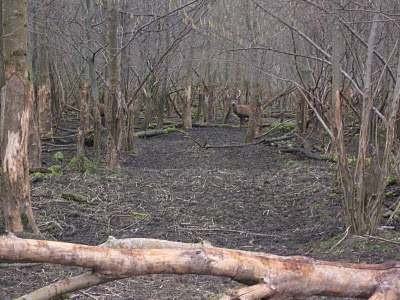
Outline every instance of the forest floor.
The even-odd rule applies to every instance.
[[[214,146],[240,144],[244,140],[246,128],[228,127],[195,128],[187,133],[177,132],[136,140],[134,153],[123,153],[122,168],[115,172],[102,168],[93,173],[80,174],[65,170],[67,163],[76,152],[72,150],[64,150],[63,174],[47,178],[33,178],[31,187],[34,212],[40,229],[47,239],[93,245],[102,244],[110,235],[119,238],[152,238],[193,243],[207,240],[214,246],[283,255],[302,255],[325,260],[378,263],[393,259],[400,259],[398,244],[377,239],[352,236],[335,246],[345,234],[346,228],[343,216],[340,186],[336,179],[336,168],[333,162],[307,159],[301,154],[287,154],[280,152],[281,146],[260,144],[251,146],[204,149],[192,140]],[[63,299],[216,299],[227,291],[237,288],[239,284],[229,279],[206,276],[184,275],[151,275],[119,280],[70,294]],[[42,264],[30,266],[22,265],[0,265],[0,299],[7,300],[44,286],[52,282],[85,272],[78,268]],[[399,237],[400,222],[396,219],[388,224],[385,218],[381,225],[389,225],[391,230],[379,230],[379,236],[398,241]],[[400,187],[391,186],[385,203],[388,208],[397,204]],[[61,197],[64,193],[82,194],[87,199],[83,202],[70,201]],[[52,157],[53,153],[43,153],[47,166],[61,163]]]

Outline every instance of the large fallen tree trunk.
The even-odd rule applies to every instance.
[[[163,245],[161,250],[152,239],[154,249],[116,249],[108,248],[107,244],[100,247],[40,240],[21,239],[9,234],[0,238],[0,260],[32,262],[40,262],[76,266],[92,269],[94,276],[100,278],[92,282],[97,283],[138,275],[155,274],[193,274],[223,276],[252,286],[237,290],[221,299],[227,300],[240,299],[257,299],[266,298],[271,299],[302,298],[314,295],[344,297],[356,297],[375,300],[395,300],[400,298],[400,262],[392,261],[381,264],[356,264],[321,261],[299,256],[285,257],[268,254],[239,251],[217,248],[205,245],[201,247],[181,243],[177,244],[166,241],[160,241]],[[128,248],[135,247],[146,248],[147,239],[128,239],[115,242],[111,247]],[[91,281],[89,280],[86,286],[90,286]]]

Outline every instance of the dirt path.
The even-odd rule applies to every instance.
[[[32,185],[33,203],[40,228],[50,239],[95,245],[101,243],[111,235],[118,238],[143,237],[189,242],[209,241],[215,246],[265,252],[281,255],[308,255],[318,258],[337,259],[342,254],[313,252],[316,243],[327,240],[344,232],[345,227],[341,214],[341,203],[339,189],[334,186],[334,167],[330,162],[307,160],[300,156],[279,153],[279,148],[263,145],[237,148],[207,149],[201,148],[182,133],[173,133],[151,138],[137,140],[137,154],[125,153],[123,157],[123,169],[115,174],[103,169],[93,174],[69,174],[36,181]],[[173,299],[217,299],[212,297],[238,285],[228,279],[192,276],[155,275],[118,281],[71,295],[71,299]],[[79,269],[40,265],[32,268],[22,268],[0,269],[0,299],[7,299],[71,274],[76,274]],[[201,143],[216,145],[242,143],[246,129],[226,128],[194,128],[189,135]],[[87,203],[70,202],[61,198],[61,193],[84,193],[88,198]],[[356,257],[349,255],[345,259],[356,261],[360,259],[359,252]]]

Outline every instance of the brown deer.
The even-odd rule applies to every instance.
[[[245,105],[239,104],[238,105],[236,101],[233,101],[232,104],[233,111],[240,119],[240,126],[241,128],[244,124],[245,118],[249,118],[251,113],[252,113],[252,107],[249,105]]]

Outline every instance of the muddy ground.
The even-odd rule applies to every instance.
[[[340,187],[337,183],[334,162],[306,159],[302,154],[285,154],[280,151],[282,146],[261,144],[253,146],[229,148],[202,148],[192,140],[209,145],[225,145],[240,144],[244,139],[246,129],[237,127],[206,127],[195,128],[187,134],[176,132],[145,139],[136,139],[136,153],[123,153],[123,168],[115,173],[102,167],[94,173],[81,174],[66,170],[66,166],[74,151],[64,150],[63,175],[42,179],[32,179],[32,198],[35,215],[41,231],[49,239],[68,242],[97,245],[103,242],[111,235],[118,238],[141,237],[162,239],[192,243],[206,240],[215,246],[284,255],[306,255],[317,259],[377,263],[392,259],[399,259],[398,244],[353,236],[331,249],[341,238],[346,229],[343,217]],[[151,275],[121,280],[69,294],[68,299],[216,299],[225,292],[240,285],[228,279],[205,276]],[[0,299],[7,300],[55,281],[84,272],[77,268],[41,264],[32,266],[20,265],[13,266],[5,265],[0,266]],[[397,240],[400,223],[396,220],[388,224],[386,218],[381,224],[391,226],[389,231],[379,231],[382,236]],[[75,193],[87,196],[87,200],[82,203],[61,198],[62,193]],[[397,186],[392,186],[386,202],[387,207],[397,204]],[[61,163],[51,157],[53,152],[44,154],[47,166]]]

